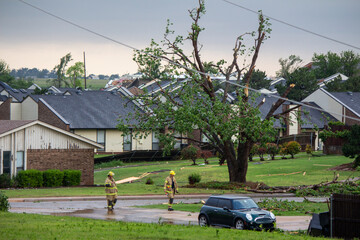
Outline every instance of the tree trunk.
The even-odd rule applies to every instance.
[[[240,145],[239,144],[237,158],[234,154],[230,154],[235,151],[230,151],[230,149],[227,149],[226,153],[230,153],[226,155],[227,162],[229,175],[229,178],[230,182],[245,183],[246,183],[246,177],[248,166],[248,157],[253,144],[254,143],[247,142],[245,143]]]

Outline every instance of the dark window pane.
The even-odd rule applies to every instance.
[[[231,209],[231,201],[227,199],[219,199],[218,206],[219,207],[221,208],[226,207],[229,209]]]
[[[209,198],[205,204],[205,205],[217,207],[218,199],[216,198]]]

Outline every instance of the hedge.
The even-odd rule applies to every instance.
[[[7,173],[3,173],[5,174],[0,174],[0,188],[7,188],[11,187],[12,183],[10,175]]]
[[[75,186],[80,185],[81,177],[81,171],[79,170],[65,170],[63,171],[64,173],[63,182],[63,186]]]
[[[44,184],[42,184],[46,187],[57,187],[62,186],[63,182],[64,174],[62,171],[53,169],[51,169],[43,172],[43,176]]]
[[[22,171],[18,173],[17,178],[18,186],[21,187],[31,187],[29,188],[42,187],[43,185],[43,172],[33,169],[28,170]]]

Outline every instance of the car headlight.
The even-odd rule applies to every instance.
[[[273,220],[274,219],[276,218],[274,214],[271,212],[270,211],[270,216]]]
[[[246,214],[246,217],[248,221],[252,221],[253,218],[251,214]]]

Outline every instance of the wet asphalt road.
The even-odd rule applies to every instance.
[[[198,213],[185,212],[179,211],[168,212],[167,210],[159,209],[152,209],[136,208],[136,206],[167,203],[167,198],[159,196],[156,199],[150,198],[132,199],[119,199],[112,214],[107,212],[105,197],[102,201],[100,196],[97,200],[65,199],[43,199],[17,202],[13,199],[10,199],[10,212],[21,213],[28,213],[52,215],[63,216],[71,216],[97,219],[123,221],[153,223],[190,224],[197,224],[197,219]],[[307,230],[311,216],[293,217],[285,217],[277,216],[277,227],[281,229],[289,231],[298,230]],[[176,211],[176,203],[197,203],[202,200],[206,200],[207,196],[201,196],[189,198],[185,197],[181,198],[175,198],[175,203],[174,207]],[[285,199],[297,201],[303,201],[303,198],[287,197],[284,198],[278,197],[278,199]],[[308,200],[321,201],[325,201],[327,198],[311,198]],[[253,197],[254,201],[258,201],[263,198]]]

